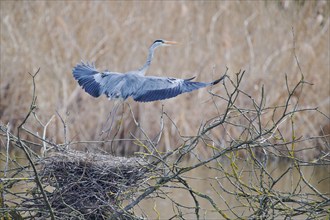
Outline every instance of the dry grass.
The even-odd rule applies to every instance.
[[[1,83],[0,122],[6,124],[17,125],[25,115],[31,101],[31,81],[27,72],[34,72],[39,66],[41,70],[37,78],[38,114],[41,120],[45,123],[58,111],[68,124],[68,140],[100,140],[105,138],[99,136],[103,124],[113,105],[105,97],[94,99],[78,87],[71,74],[72,67],[82,59],[95,62],[100,70],[107,69],[123,72],[138,68],[144,63],[148,47],[155,39],[162,38],[182,42],[181,46],[157,50],[153,63],[147,74],[178,77],[186,77],[197,76],[197,80],[210,81],[221,75],[227,66],[231,76],[240,69],[246,69],[247,73],[241,89],[258,98],[261,92],[261,86],[265,85],[267,105],[273,106],[283,104],[286,93],[284,75],[287,74],[292,86],[300,80],[300,71],[293,55],[292,26],[296,36],[296,52],[306,81],[311,82],[315,86],[306,87],[300,98],[300,105],[314,107],[318,106],[326,115],[330,116],[329,85],[330,78],[329,61],[329,1],[276,2],[261,1],[251,2],[186,2],[86,2],[17,2],[1,1],[1,54],[0,65]],[[129,101],[137,119],[146,132],[153,138],[160,128],[161,105],[183,135],[195,135],[201,123],[218,114],[206,89],[190,94],[186,94],[170,100],[145,104],[139,104]],[[300,135],[311,136],[318,134],[322,126],[330,123],[323,118],[307,114],[300,114],[295,123]],[[126,106],[118,138],[128,139],[140,135]],[[165,149],[178,145],[179,136],[176,127],[166,118],[163,141]],[[63,141],[63,127],[58,117],[48,125],[47,137],[58,143]],[[125,149],[135,150],[131,142],[120,141],[116,143],[118,153]],[[223,92],[221,85],[212,89],[217,93]],[[244,100],[240,100],[241,106],[247,105]]]

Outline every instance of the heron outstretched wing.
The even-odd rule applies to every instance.
[[[82,62],[78,64],[73,68],[73,74],[74,78],[78,81],[79,85],[88,93],[94,97],[98,97],[104,93],[106,94],[106,95],[111,93],[113,88],[114,90],[116,87],[122,79],[124,74],[120,74],[112,72],[100,72],[96,69],[94,64],[93,63],[91,64]]]
[[[137,90],[135,94],[131,95],[135,101],[142,102],[147,102],[159,100],[168,99],[176,96],[180,94],[188,92],[212,85],[216,84],[221,81],[223,77],[219,79],[212,82],[207,83],[203,82],[194,82],[190,81],[194,78],[186,79],[167,78],[161,77],[144,77],[144,80],[139,90]]]
[[[79,85],[88,93],[94,97],[99,97],[102,93],[99,82],[96,82],[94,78],[96,74],[100,74],[96,69],[94,65],[95,64],[86,64],[82,62],[81,63],[81,64],[76,65],[73,69],[73,74],[74,78],[78,81]]]

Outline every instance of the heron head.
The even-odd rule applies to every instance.
[[[158,39],[157,41],[156,39],[152,45],[152,47],[156,47],[155,48],[159,46],[171,46],[179,43],[175,42],[176,41],[167,41],[162,39]]]

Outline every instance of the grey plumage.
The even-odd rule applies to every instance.
[[[175,44],[172,42],[161,40],[156,40],[149,49],[149,54],[146,62],[143,67],[136,71],[131,71],[123,74],[114,72],[107,72],[109,71],[100,72],[96,69],[94,64],[91,64],[82,62],[73,68],[73,75],[83,89],[88,93],[94,97],[98,97],[104,93],[110,100],[115,99],[120,99],[125,100],[131,96],[135,101],[142,102],[147,102],[171,98],[183,93],[190,92],[198,89],[216,84],[221,81],[223,77],[210,83],[200,82],[196,82],[190,81],[194,78],[184,79],[180,79],[164,77],[148,76],[143,76],[150,65],[154,51],[157,47],[167,43],[170,44]]]

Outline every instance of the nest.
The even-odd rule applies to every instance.
[[[132,157],[133,158],[118,157],[73,151],[62,153],[57,153],[45,158],[40,161],[40,171],[39,176],[42,184],[47,194],[48,199],[56,217],[68,219],[106,219],[114,213],[119,210],[123,202],[133,197],[141,183],[145,181],[148,177],[147,163],[140,158]],[[45,206],[41,193],[34,194],[33,204],[29,203],[24,205],[38,207]],[[45,212],[38,212],[36,217],[49,217],[49,213]],[[35,191],[40,191],[37,187]],[[48,210],[43,208],[39,210]]]

